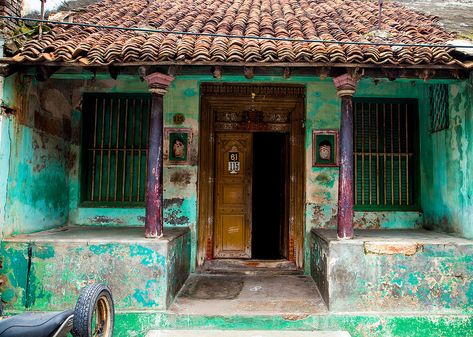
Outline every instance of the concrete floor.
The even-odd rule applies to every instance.
[[[70,225],[36,233],[19,235],[3,239],[3,241],[18,242],[46,242],[69,243],[106,243],[110,242],[115,243],[142,243],[165,242],[170,241],[188,231],[189,229],[185,227],[173,228],[165,228],[163,237],[156,239],[147,239],[144,235],[144,227],[124,227],[94,226],[78,226]]]
[[[170,308],[171,312],[184,315],[208,315],[212,316],[239,315],[243,316],[250,315],[279,315],[296,316],[319,315],[326,314],[328,311],[312,278],[304,275],[220,275],[194,274],[189,277],[180,293]]]
[[[406,244],[410,243],[429,244],[445,244],[468,245],[472,245],[473,241],[445,233],[438,232],[421,229],[385,229],[381,230],[361,229],[355,229],[355,237],[351,240],[337,240],[337,231],[334,229],[313,229],[311,230],[326,241],[335,244],[355,244],[355,245],[368,242],[391,243],[397,243]]]

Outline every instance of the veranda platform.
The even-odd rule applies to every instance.
[[[312,231],[311,241],[312,275],[321,293],[331,312],[356,312],[437,313],[442,314],[453,313],[460,314],[473,312],[473,241],[441,233],[424,230],[355,230],[355,238],[351,240],[337,240],[336,230],[318,229]]]
[[[0,271],[2,282],[0,288],[5,309],[21,311],[28,310],[48,311],[65,309],[74,307],[80,288],[91,282],[102,282],[112,289],[116,310],[162,310],[169,306],[189,274],[190,252],[190,234],[188,228],[172,228],[166,230],[164,236],[158,239],[145,239],[143,228],[133,227],[67,226],[57,229],[4,239],[1,244],[0,251],[3,261]]]

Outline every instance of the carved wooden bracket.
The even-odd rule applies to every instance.
[[[167,92],[167,89],[170,84],[174,79],[174,77],[172,76],[156,72],[151,74],[144,77],[145,81],[147,82],[149,87],[149,91],[154,94],[163,95]]]
[[[353,96],[354,92],[355,93],[358,80],[354,79],[351,74],[346,73],[346,74],[337,77],[333,79],[334,84],[336,87],[337,91],[337,95],[340,97],[349,96]]]

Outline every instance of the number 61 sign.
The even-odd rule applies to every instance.
[[[241,170],[240,169],[239,152],[232,152],[234,151],[230,152],[229,153],[228,170],[230,174],[239,174],[237,173]]]

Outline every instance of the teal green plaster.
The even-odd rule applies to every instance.
[[[189,274],[190,264],[190,246],[189,231],[181,230],[176,235],[160,240],[133,242],[126,241],[117,243],[112,240],[104,243],[68,242],[1,242],[0,249],[2,260],[0,272],[0,292],[6,308],[17,310],[37,310],[41,311],[62,310],[74,307],[81,288],[92,282],[100,282],[109,286],[112,291],[116,308],[120,310],[141,310],[150,309],[155,310],[166,309],[174,298]],[[29,247],[31,251],[30,270],[28,252]]]
[[[470,82],[460,82],[450,84],[449,106],[450,127],[446,130],[431,134],[429,130],[429,113],[426,107],[422,107],[421,122],[421,147],[423,171],[421,178],[422,186],[421,201],[426,224],[429,228],[455,233],[468,238],[473,238],[473,111],[473,89]],[[427,96],[427,86],[422,95]]]
[[[11,141],[12,125],[11,118],[4,116],[0,115],[0,240],[3,236],[3,233],[6,227],[7,215],[6,209],[8,193],[8,183],[10,160]]]
[[[334,314],[294,317],[274,316],[244,316],[234,315],[229,317],[225,316],[210,316],[180,315],[162,312],[147,313],[143,312],[117,312],[114,336],[121,337],[143,336],[150,330],[168,329],[223,330],[268,330],[281,331],[288,330],[303,331],[320,330],[327,331],[342,330],[347,331],[354,337],[386,336],[395,337],[442,337],[446,336],[453,337],[473,337],[473,332],[472,328],[473,322],[472,316],[452,315],[411,315],[399,316],[391,314],[374,314],[362,313],[354,315]]]
[[[4,230],[5,235],[34,232],[62,225],[67,222],[68,210],[68,196],[67,179],[63,154],[64,142],[60,139],[23,125],[16,125],[12,145],[12,153],[10,160],[7,209],[8,225]]]
[[[224,76],[222,80],[216,80],[210,75],[179,75],[172,83],[164,100],[164,117],[165,127],[176,127],[191,128],[193,132],[191,146],[191,165],[171,166],[165,164],[164,171],[165,201],[164,218],[166,226],[184,225],[192,228],[191,261],[194,266],[197,246],[198,217],[197,192],[197,176],[199,133],[200,99],[199,91],[200,85],[205,82],[274,83],[292,83],[305,85],[307,89],[306,106],[306,196],[305,226],[307,234],[312,227],[336,227],[336,221],[338,190],[338,168],[313,168],[311,151],[312,147],[312,129],[338,129],[340,117],[340,102],[331,78],[321,80],[313,77],[295,76],[285,80],[278,76],[255,76],[251,81],[242,76]],[[112,225],[142,225],[143,209],[89,209],[81,208],[74,210],[75,204],[71,202],[72,223]],[[388,97],[417,98],[421,100],[423,82],[402,80],[392,82],[382,79],[376,85],[369,79],[363,79],[359,84],[356,96],[362,97]],[[421,213],[415,212],[404,213],[400,212],[356,212],[355,224],[361,228],[415,228],[421,226],[423,219]],[[146,88],[141,86],[139,79],[131,76],[113,81],[105,77],[98,79],[93,88],[88,87],[85,91],[97,91],[99,87],[104,92],[118,92],[122,89],[128,92],[146,92]],[[182,125],[173,125],[173,115],[181,112],[186,119]],[[305,247],[306,262],[309,254],[308,241],[305,239]],[[188,175],[188,179],[175,179],[180,175]],[[71,186],[78,185],[71,181]],[[309,267],[306,263],[306,273]]]

